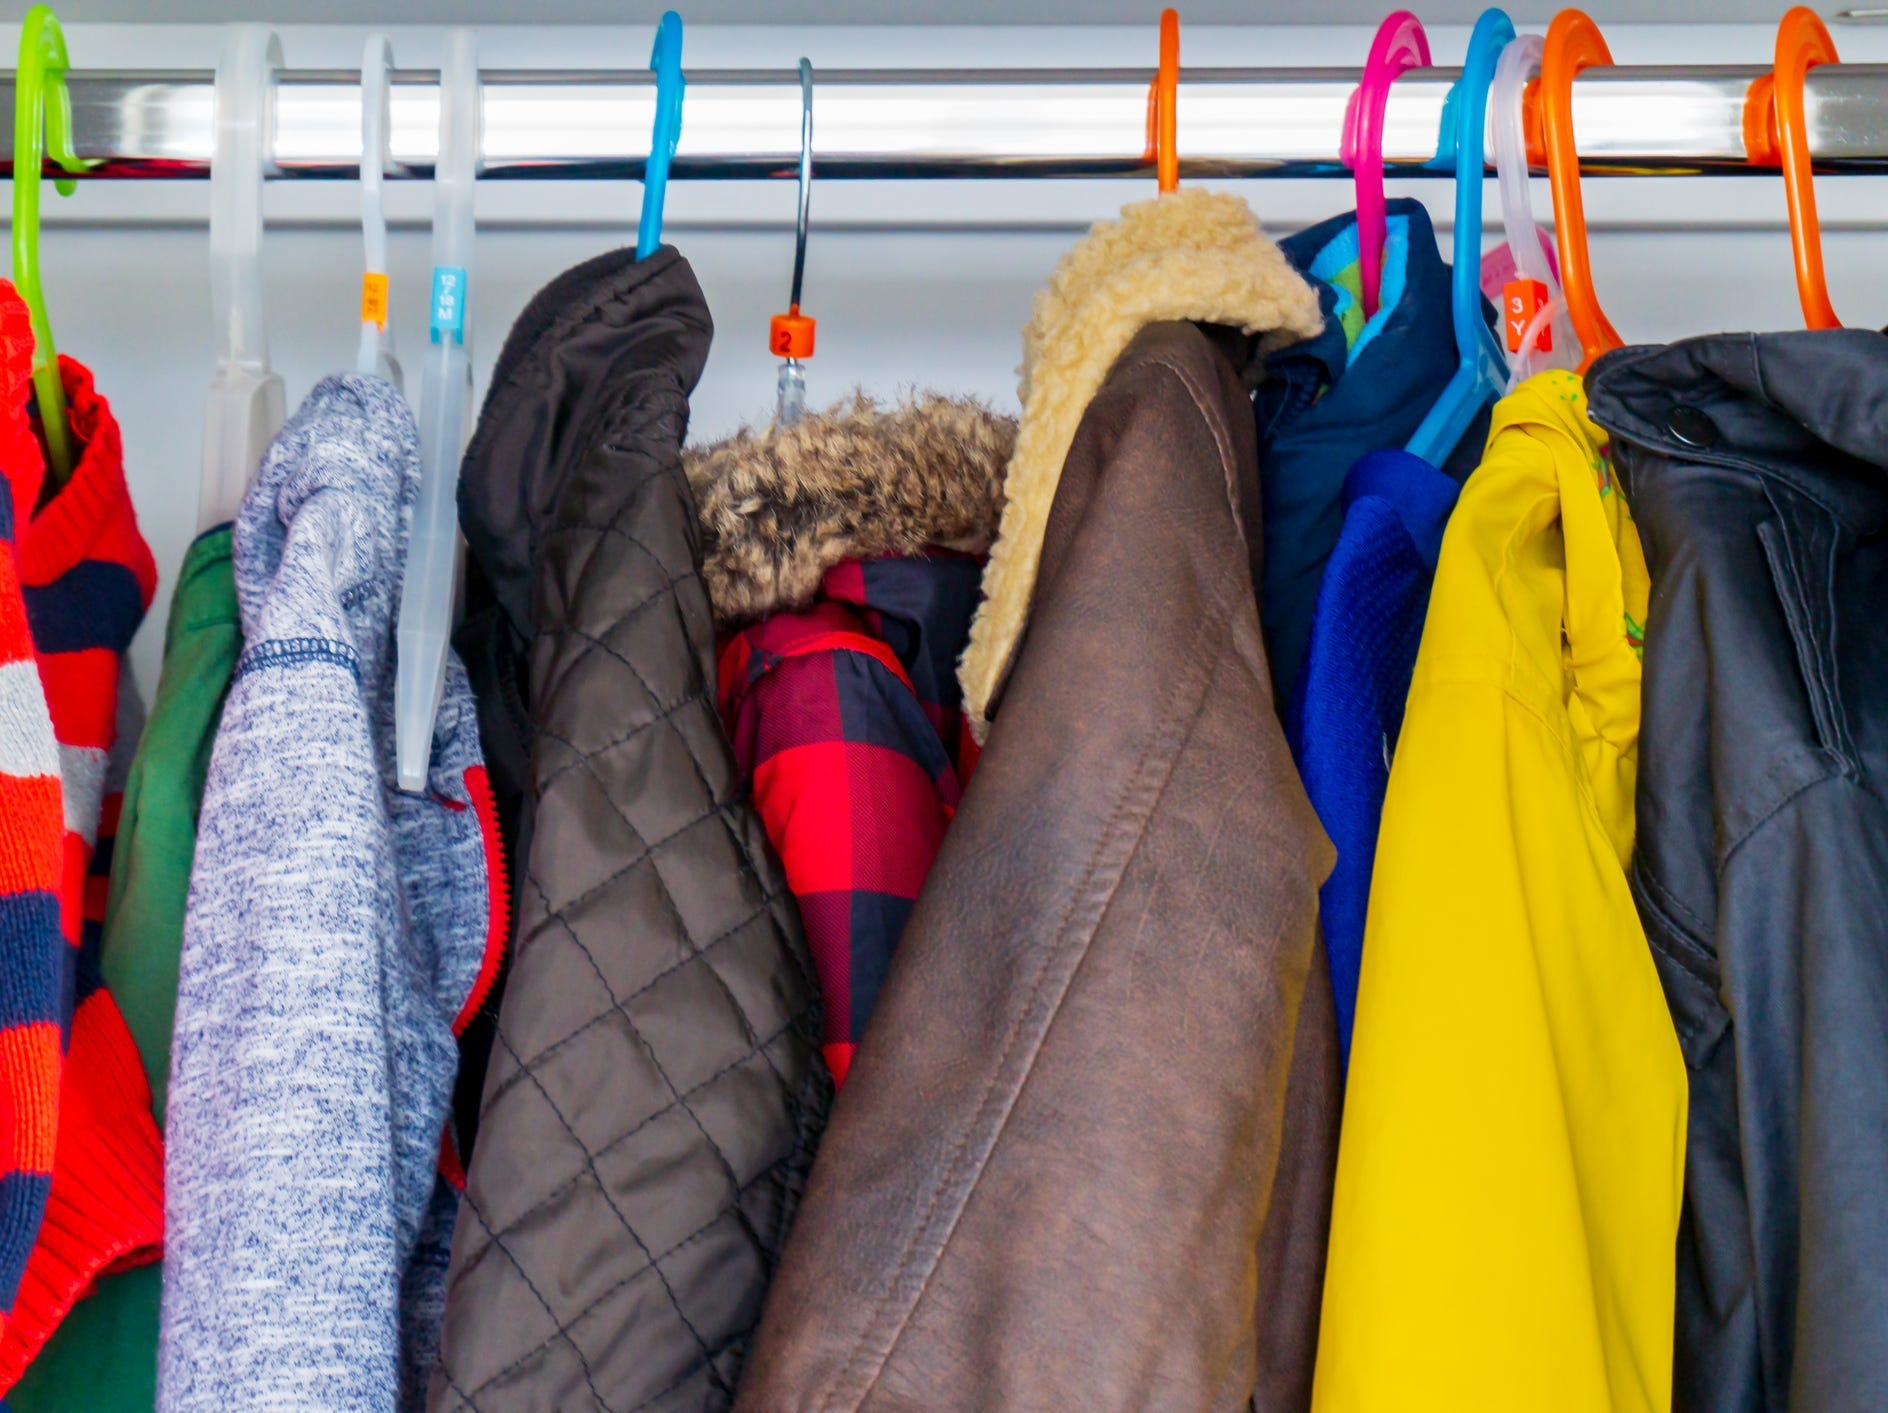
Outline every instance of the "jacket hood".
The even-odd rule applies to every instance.
[[[463,461],[457,501],[467,546],[508,620],[527,640],[533,635],[532,570],[564,479],[597,438],[607,434],[616,409],[647,402],[651,384],[667,379],[687,396],[699,380],[712,338],[712,321],[692,268],[673,247],[664,247],[640,262],[631,248],[612,251],[571,269],[546,286],[518,317],[501,351],[476,430]],[[672,445],[679,445],[685,433],[685,417],[673,430]]]
[[[980,555],[991,546],[1002,508],[1004,468],[1016,440],[1016,422],[972,400],[921,394],[894,408],[884,410],[862,395],[786,427],[744,431],[684,456],[704,535],[704,571],[718,626],[732,627],[811,602],[828,570],[845,560],[942,548]]]
[[[1882,471],[1888,468],[1888,400],[1881,396],[1884,369],[1888,369],[1888,336],[1862,328],[1707,336],[1661,346],[1627,347],[1596,361],[1586,380],[1592,418],[1618,437],[1675,459],[1741,465],[1791,477],[1798,468],[1815,482],[1813,494],[1860,519],[1874,522],[1881,514]]]
[[[1186,189],[1125,208],[1118,220],[1098,224],[1062,258],[1048,285],[1037,295],[1025,335],[1019,392],[1024,411],[1006,475],[1001,523],[984,578],[984,595],[960,669],[967,713],[980,740],[987,730],[987,712],[1024,628],[1035,584],[1045,528],[1066,455],[1082,417],[1119,355],[1142,328],[1161,321],[1180,320],[1227,326],[1258,337],[1263,351],[1311,336],[1323,328],[1317,295],[1291,268],[1242,200],[1228,194]]]
[[[347,374],[326,377],[312,391],[266,449],[233,526],[234,581],[246,642],[323,637],[348,644],[357,655],[353,670],[367,700],[373,700],[383,670],[392,668],[389,627],[402,592],[404,564],[421,472],[418,432],[405,397],[387,381],[373,375]]]

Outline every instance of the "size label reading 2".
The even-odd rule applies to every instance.
[[[430,323],[432,342],[440,342],[448,336],[456,343],[464,343],[465,307],[468,279],[465,267],[434,266]]]
[[[805,359],[812,356],[815,344],[816,321],[809,316],[802,315],[796,305],[786,313],[773,316],[770,326],[769,347],[778,356],[795,359]]]

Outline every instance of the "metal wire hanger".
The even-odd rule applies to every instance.
[[[814,354],[816,321],[800,311],[810,212],[810,193],[813,169],[813,72],[809,59],[801,57],[798,67],[802,104],[801,148],[794,260],[789,310],[771,319],[769,343],[771,351],[785,360],[778,373],[775,427],[792,426],[802,415],[805,397],[804,361]]]

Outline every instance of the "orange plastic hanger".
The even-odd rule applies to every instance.
[[[1747,95],[1743,122],[1747,159],[1754,164],[1781,166],[1789,214],[1797,284],[1807,326],[1815,330],[1841,327],[1827,290],[1807,128],[1805,86],[1808,70],[1819,64],[1840,62],[1834,42],[1819,16],[1806,6],[1792,8],[1778,25],[1773,72],[1754,81]]]
[[[1164,194],[1177,190],[1179,173],[1177,146],[1177,86],[1179,71],[1179,18],[1176,9],[1166,8],[1160,16],[1158,73],[1148,88],[1147,145],[1143,160],[1155,162],[1159,191]]]
[[[1611,53],[1595,22],[1578,8],[1558,11],[1546,33],[1542,60],[1538,106],[1543,134],[1543,153],[1550,178],[1561,278],[1572,324],[1583,349],[1582,372],[1602,354],[1620,346],[1623,341],[1600,307],[1593,285],[1571,107],[1573,79],[1586,67],[1612,65]]]

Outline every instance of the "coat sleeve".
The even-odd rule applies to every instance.
[[[842,1082],[902,930],[940,845],[958,791],[953,767],[903,668],[884,643],[861,632],[817,634],[780,652],[748,653],[746,683],[723,693],[723,710],[740,768],[799,907],[825,1001],[823,1048],[836,1080]],[[731,644],[724,652],[745,654],[746,644]]]
[[[1345,1090],[1312,1405],[1314,1411],[1544,1408],[1664,1412],[1670,1408],[1675,1267],[1684,1154],[1686,1078],[1666,1003],[1623,866],[1631,848],[1640,685],[1623,589],[1636,539],[1590,443],[1554,429],[1569,407],[1549,382],[1504,405],[1507,419],[1451,516],[1390,777],[1368,900],[1353,1043]]]

